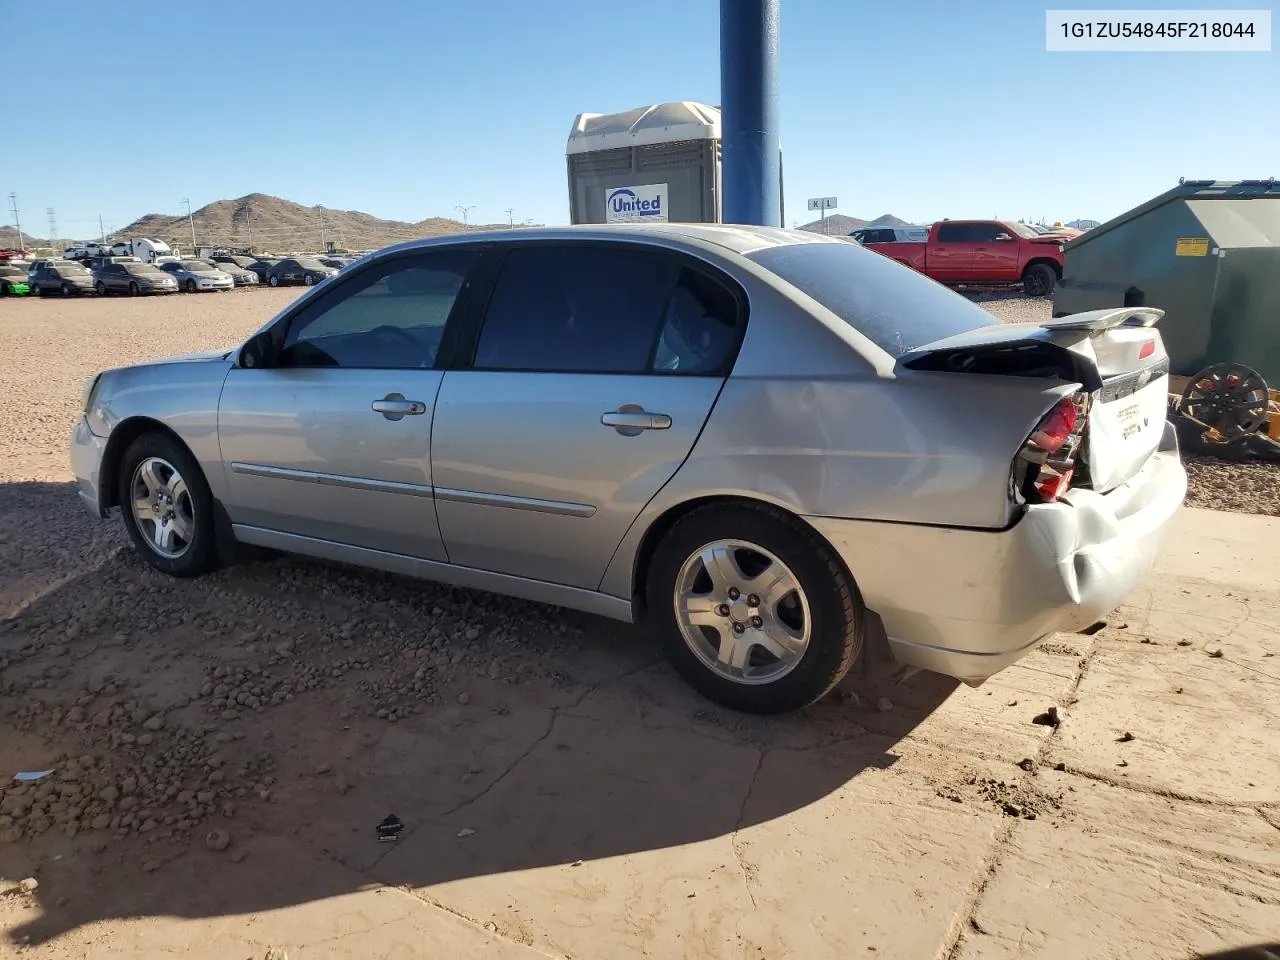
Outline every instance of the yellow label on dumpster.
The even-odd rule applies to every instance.
[[[1210,242],[1208,238],[1180,238],[1176,240],[1175,256],[1191,256],[1202,257],[1208,255]]]

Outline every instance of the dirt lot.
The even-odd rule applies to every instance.
[[[1162,567],[1095,636],[1062,636],[976,691],[925,674],[876,688],[853,676],[839,694],[797,716],[767,720],[730,715],[689,694],[638,631],[581,614],[292,559],[255,563],[188,583],[153,575],[126,547],[119,521],[98,522],[73,497],[65,446],[84,378],[101,367],[235,343],[292,299],[286,290],[137,300],[0,303],[5,370],[0,393],[0,772],[54,770],[43,781],[0,786],[0,952],[45,957],[211,957],[939,958],[1190,957],[1280,939],[1280,666],[1280,520],[1187,510]],[[999,297],[984,305],[1007,320],[1031,319],[1043,305]],[[378,843],[374,827],[392,813],[406,824],[399,842]]]

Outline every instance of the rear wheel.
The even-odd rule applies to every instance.
[[[98,281],[95,285],[95,291],[98,296],[106,296],[107,292],[106,286],[102,281]]]
[[[180,577],[196,576],[216,568],[217,556],[212,495],[198,464],[185,448],[168,436],[152,433],[141,436],[130,445],[121,460],[117,484],[124,523],[131,539],[146,561],[161,572]]]
[[[1031,264],[1023,274],[1023,284],[1026,295],[1032,297],[1042,297],[1047,296],[1053,291],[1057,278],[1056,273],[1052,266],[1044,263]]]
[[[853,582],[827,544],[799,521],[768,506],[716,504],[694,510],[671,527],[657,547],[647,576],[646,597],[650,620],[673,666],[697,691],[726,707],[752,713],[782,713],[811,704],[831,690],[849,670],[861,648],[862,603]]]
[[[278,287],[280,282],[278,277],[274,275],[270,275],[268,279],[269,285],[273,287]]]
[[[130,282],[128,288],[129,295],[135,297],[140,295],[140,290],[139,285],[135,282]]]
[[[314,285],[315,281],[314,277],[310,274],[304,274],[304,283],[306,286],[310,286]]]
[[[63,297],[68,297],[72,296],[74,292],[72,289],[70,284],[65,283],[61,285],[61,293]]]
[[[189,293],[197,293],[197,283],[193,280],[189,279],[186,283],[186,291]]]

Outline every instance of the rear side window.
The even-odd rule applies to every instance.
[[[944,224],[939,227],[937,237],[937,242],[942,243],[956,243],[969,242],[970,238],[968,225],[962,224]]]
[[[737,299],[722,285],[667,254],[623,246],[548,245],[513,249],[506,256],[480,331],[473,363],[475,369],[551,372],[640,374],[650,372],[712,375],[723,371],[737,343],[739,324]]]
[[[747,256],[806,294],[889,353],[895,359],[929,342],[994,324],[994,318],[969,300],[911,269],[858,246],[845,243],[799,243],[766,248]]]

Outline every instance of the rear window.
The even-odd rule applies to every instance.
[[[992,315],[946,287],[902,265],[856,245],[845,243],[797,243],[766,248],[747,256],[814,299],[896,359],[925,344],[996,323]]]

